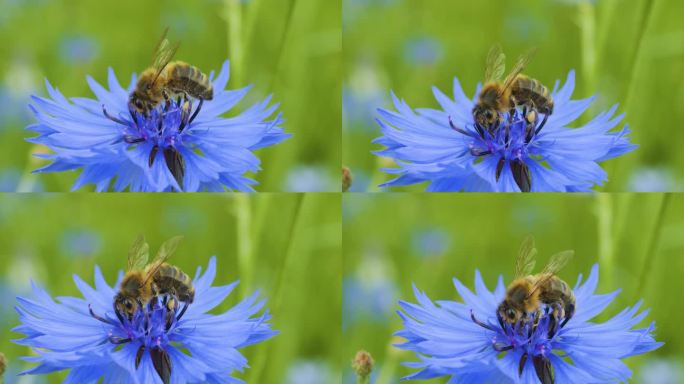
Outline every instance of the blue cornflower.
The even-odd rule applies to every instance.
[[[505,296],[506,288],[500,275],[496,289],[492,292],[487,289],[478,270],[475,275],[475,292],[471,291],[455,278],[454,284],[464,302],[438,301],[436,306],[424,293],[413,287],[418,304],[399,302],[405,312],[399,312],[405,328],[396,334],[408,340],[398,348],[416,351],[421,361],[405,364],[422,370],[403,379],[425,379],[451,375],[450,383],[539,383],[536,369],[546,368],[555,378],[555,383],[599,383],[626,382],[632,373],[621,359],[657,349],[663,344],[653,338],[654,322],[646,328],[631,329],[646,317],[648,310],[638,313],[641,302],[624,310],[603,324],[589,321],[600,314],[613,300],[620,291],[602,295],[594,295],[598,282],[598,266],[594,265],[588,278],[583,284],[581,274],[574,289],[576,300],[576,312],[565,324],[553,320],[553,312],[544,311],[536,324],[526,321],[512,326],[497,319],[497,308]]]
[[[134,74],[127,90],[121,87],[112,69],[109,69],[108,91],[89,76],[88,82],[97,99],[77,98],[67,99],[46,80],[46,85],[50,99],[33,96],[34,105],[30,106],[39,123],[27,127],[40,135],[27,141],[48,146],[55,153],[41,156],[54,162],[35,171],[39,173],[83,169],[71,190],[76,190],[88,183],[94,183],[97,191],[115,190],[146,191],[223,191],[227,189],[241,191],[252,191],[251,185],[257,183],[243,175],[247,172],[259,171],[259,160],[252,151],[281,142],[289,137],[279,125],[283,122],[279,113],[274,120],[265,120],[277,110],[278,103],[269,107],[271,96],[238,115],[227,119],[220,116],[232,108],[244,97],[251,87],[234,90],[224,90],[229,78],[229,62],[225,61],[216,80],[213,71],[209,76],[215,92],[212,100],[201,100],[193,104],[193,100],[173,99],[161,103],[147,115],[129,107],[129,95],[137,82]]]
[[[130,319],[114,312],[113,301],[124,274],[120,273],[115,288],[108,285],[99,268],[95,267],[95,289],[74,275],[74,281],[85,298],[61,297],[55,302],[46,291],[33,284],[33,298],[18,297],[17,311],[22,324],[13,330],[27,336],[14,342],[33,348],[35,355],[23,359],[40,364],[22,374],[41,374],[70,369],[64,383],[95,383],[103,377],[105,383],[162,383],[160,377],[165,369],[170,370],[170,383],[244,383],[230,376],[234,370],[242,371],[247,365],[247,360],[237,349],[266,340],[277,334],[267,322],[271,318],[267,312],[257,317],[253,317],[264,305],[264,301],[257,301],[257,292],[226,312],[216,315],[207,313],[224,301],[238,283],[222,286],[211,287],[216,274],[216,261],[213,256],[204,275],[199,267],[194,280],[195,298],[191,305],[169,305],[170,298],[161,296],[138,308]]]
[[[388,148],[374,152],[378,155],[393,158],[400,167],[384,171],[400,175],[382,186],[400,186],[430,181],[427,191],[495,191],[499,192],[540,191],[574,192],[589,191],[597,184],[602,185],[607,179],[607,173],[597,164],[631,151],[637,147],[629,142],[627,125],[619,131],[610,132],[625,115],[613,117],[618,105],[602,113],[581,128],[568,128],[569,124],[579,117],[590,105],[596,97],[579,100],[569,100],[575,85],[575,73],[571,71],[564,86],[558,90],[558,81],[551,94],[555,104],[553,114],[528,121],[526,111],[518,107],[510,117],[508,112],[503,114],[502,123],[494,129],[482,129],[475,125],[472,111],[481,87],[477,88],[474,99],[468,99],[455,77],[453,86],[454,101],[433,86],[433,93],[443,110],[423,109],[413,110],[403,101],[392,95],[397,112],[379,109],[382,120],[378,119],[383,135],[374,142]]]

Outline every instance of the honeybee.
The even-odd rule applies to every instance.
[[[174,316],[180,319],[190,303],[194,302],[194,295],[195,291],[190,278],[177,267],[167,264],[166,261],[174,252],[183,236],[177,236],[163,243],[153,261],[148,264],[149,252],[149,247],[142,236],[139,236],[129,251],[128,258],[127,270],[114,301],[114,309],[117,316],[123,324],[124,315],[130,320],[138,309],[146,305],[153,305],[156,297],[165,294],[164,303],[167,307],[166,329],[170,329]],[[170,383],[172,365],[168,353],[162,347],[153,347],[148,350],[151,360],[156,371],[164,384]],[[146,350],[145,346],[140,346],[136,354],[135,367],[138,368]],[[175,315],[178,305],[177,300],[184,301],[185,305],[179,314]]]
[[[190,96],[201,101],[213,99],[213,87],[207,76],[197,68],[187,63],[180,61],[171,62],[179,46],[179,42],[172,45],[166,37],[168,28],[162,36],[155,49],[152,66],[144,70],[138,79],[135,87],[129,98],[129,108],[144,114],[148,114],[153,109],[163,100],[168,101],[170,97],[181,95],[185,97]]]
[[[487,129],[491,132],[503,122],[502,113],[510,112],[518,106],[523,106],[525,110],[529,109],[530,113],[524,112],[528,125],[536,125],[537,113],[544,113],[544,119],[536,131],[543,127],[549,115],[553,113],[553,100],[547,88],[538,81],[521,73],[536,52],[534,48],[519,57],[513,68],[502,83],[501,79],[505,71],[505,56],[498,44],[490,49],[486,60],[485,83],[478,96],[478,100],[473,110],[477,130]]]
[[[538,317],[541,313],[541,304],[545,304],[552,312],[554,321],[563,320],[561,327],[565,325],[574,314],[575,310],[575,295],[568,284],[555,275],[560,271],[574,255],[574,251],[563,251],[552,256],[549,262],[539,274],[531,274],[536,262],[535,258],[537,251],[534,244],[534,239],[530,236],[525,239],[517,256],[515,270],[515,279],[507,288],[505,299],[498,305],[497,314],[500,320],[512,324],[526,320],[527,315]]]
[[[500,304],[497,310],[497,317],[501,323],[518,324],[529,320],[528,315],[532,314],[533,326],[536,327],[541,315],[541,303],[545,304],[550,311],[548,335],[553,338],[558,328],[558,321],[562,319],[561,328],[567,323],[574,314],[576,301],[574,293],[568,284],[556,276],[574,254],[574,251],[563,251],[552,256],[549,262],[541,272],[535,275],[531,274],[536,262],[535,258],[537,251],[534,244],[534,239],[530,236],[524,240],[517,257],[515,271],[515,280],[508,286],[505,298]],[[534,355],[532,359],[536,374],[542,384],[554,384],[554,377],[550,360],[542,355]],[[522,374],[529,355],[525,352],[521,357],[519,363],[519,376]]]
[[[163,243],[153,261],[148,264],[149,252],[149,247],[142,236],[139,236],[129,251],[128,257],[127,270],[119,286],[119,291],[114,299],[114,309],[117,316],[123,322],[124,315],[130,320],[138,309],[149,303],[151,299],[163,293],[180,294],[177,298],[190,303],[194,298],[194,290],[188,277],[177,268],[164,263],[176,249],[182,237],[178,236]],[[179,277],[179,281],[172,281],[174,277]]]

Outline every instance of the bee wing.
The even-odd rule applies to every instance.
[[[184,236],[175,236],[162,244],[157,254],[154,259],[147,268],[145,283],[155,274],[162,264],[166,262],[170,256],[174,253],[177,248],[179,243],[183,240]]]
[[[144,269],[146,265],[149,258],[149,247],[145,240],[144,235],[139,235],[129,250],[128,255],[127,271],[135,270],[139,270]]]
[[[535,246],[534,238],[529,234],[523,241],[520,248],[516,261],[515,271],[515,275],[516,279],[532,274],[536,261],[535,257],[537,253]]]
[[[523,70],[529,63],[533,57],[536,52],[536,48],[532,48],[520,56],[508,75],[504,81],[504,85],[502,91],[510,87],[515,79]]]
[[[180,43],[171,44],[166,37],[168,32],[168,28],[166,28],[157,45],[154,52],[153,61],[153,67],[156,69],[155,82],[164,69],[173,58],[180,44]]]
[[[557,274],[568,262],[574,255],[574,250],[566,250],[553,255],[549,262],[539,274],[540,278],[536,281],[528,296],[529,297],[540,287],[544,285],[547,281]]]
[[[485,77],[485,81],[492,81],[499,80],[502,78],[505,71],[505,54],[503,53],[500,45],[497,44],[491,47],[487,57],[486,62]]]
[[[554,275],[558,273],[561,269],[565,267],[570,259],[574,256],[574,250],[567,250],[558,253],[552,256],[548,264],[544,268],[540,274],[550,274]]]

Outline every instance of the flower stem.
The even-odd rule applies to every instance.
[[[384,359],[375,384],[387,384],[395,382],[396,373],[400,360],[403,360],[406,356],[405,352],[398,349],[393,345],[400,342],[396,336],[393,336],[388,344]]]
[[[296,6],[296,0],[290,0],[287,15],[285,19],[285,24],[281,34],[281,38],[279,46],[279,50],[277,54],[276,59],[275,66],[272,72],[273,73],[271,81],[271,85],[270,89],[274,89],[275,84],[279,77],[278,75],[280,70],[281,63],[283,58],[287,41],[291,27],[291,23],[293,18],[294,11]]]
[[[612,274],[614,261],[614,241],[612,229],[613,229],[613,199],[612,195],[604,193],[597,194],[597,203],[596,210],[598,225],[598,252],[599,264],[602,271],[606,271],[602,276],[602,283],[606,286],[611,287]]]
[[[671,194],[669,193],[662,194],[659,212],[656,218],[646,253],[644,256],[638,288],[635,293],[638,295],[643,295],[643,290],[652,267],[659,241],[665,215],[670,200]]]
[[[285,276],[292,270],[292,263],[298,259],[292,255],[293,249],[293,245],[296,233],[301,224],[301,214],[304,203],[305,193],[298,193],[296,204],[288,232],[288,242],[286,248],[283,252],[283,260],[279,268],[277,280],[274,285],[275,289],[273,309],[273,313],[279,313],[282,307],[283,297],[283,293],[285,289],[286,280]],[[265,346],[255,357],[251,365],[250,374],[250,378],[246,381],[256,383],[261,382],[261,375],[267,363],[269,354],[269,347]]]
[[[238,268],[240,272],[241,282],[240,286],[241,292],[241,297],[247,297],[252,290],[253,269],[254,265],[253,260],[253,254],[251,226],[251,213],[250,198],[248,194],[235,194],[234,203],[234,211],[237,223],[236,227],[237,247],[237,256]]]
[[[596,18],[594,5],[587,0],[578,3],[579,21],[581,35],[582,55],[582,70],[584,74],[585,89],[585,93],[590,92],[596,88],[596,61]]]
[[[628,107],[635,89],[635,81],[639,67],[639,54],[641,51],[642,46],[645,39],[646,32],[652,18],[654,5],[654,0],[647,0],[641,21],[639,27],[639,31],[636,37],[636,44],[630,60],[631,66],[631,72],[627,92],[625,98],[625,102]]]
[[[240,0],[225,0],[225,18],[228,28],[228,51],[231,62],[231,80],[235,87],[240,87],[242,83],[243,53],[242,44],[242,6]]]

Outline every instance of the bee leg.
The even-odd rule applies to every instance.
[[[484,129],[479,123],[475,122],[475,128],[481,138],[484,139]]]
[[[185,302],[183,307],[179,314],[177,315],[176,320],[177,321],[179,321],[182,317],[186,311],[189,305],[189,303]]]
[[[203,104],[204,99],[200,99],[200,101],[192,116],[190,118],[188,124],[192,123],[198,114]]]
[[[535,131],[535,134],[538,134],[544,126],[547,121],[547,120],[549,116],[548,114],[544,114],[544,117],[542,121]]]
[[[548,329],[547,336],[549,339],[553,337],[556,333],[557,319],[554,311],[549,317],[549,324]]]
[[[184,128],[188,125],[190,121],[189,120],[190,112],[192,109],[192,101],[188,99],[185,100],[182,108],[181,117],[181,123],[178,129],[179,132],[182,132]]]
[[[118,309],[115,306],[114,311],[117,317],[121,324],[124,324],[124,318],[123,316]]]
[[[166,323],[165,327],[167,331],[170,329],[173,323],[174,316],[173,316],[178,307],[178,301],[173,298],[172,297],[168,302],[166,306],[167,311],[166,316]]]
[[[501,328],[501,329],[505,329],[504,323],[503,319],[499,313],[497,311],[497,319]],[[471,311],[471,315],[472,317],[472,313]]]
[[[563,328],[567,323],[573,316],[575,311],[575,305],[573,304],[569,304],[565,312],[565,318],[562,323],[561,322],[560,328]]]

